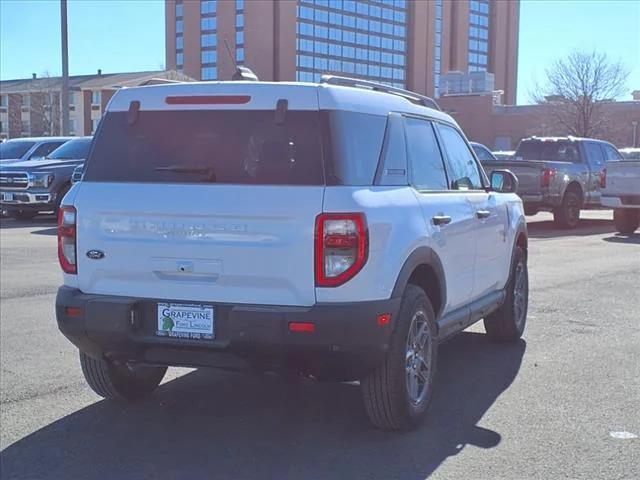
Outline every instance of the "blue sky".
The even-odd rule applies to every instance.
[[[544,70],[551,62],[575,49],[599,49],[614,59],[623,61],[631,71],[628,90],[640,89],[640,0],[522,0],[521,5],[518,90],[518,103],[528,103],[529,95],[536,82],[544,80]],[[164,0],[69,0],[69,49],[71,74],[95,73],[99,67],[105,72],[163,69],[165,60],[164,45]],[[52,76],[60,74],[59,2],[55,0],[0,0],[0,79],[28,77],[34,72],[40,75],[48,71]]]

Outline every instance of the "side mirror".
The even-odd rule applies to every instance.
[[[490,187],[492,191],[503,193],[516,193],[518,188],[518,180],[516,176],[509,170],[493,170],[490,175]]]

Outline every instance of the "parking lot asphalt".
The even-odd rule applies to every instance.
[[[479,323],[441,347],[434,400],[428,420],[417,430],[403,434],[375,431],[367,421],[356,384],[332,384],[267,376],[251,376],[208,370],[170,369],[165,381],[149,400],[131,406],[108,402],[94,395],[83,380],[76,350],[56,329],[53,304],[61,277],[57,263],[54,219],[23,223],[2,219],[0,231],[0,462],[0,478],[93,479],[427,479],[640,479],[640,437],[640,421],[640,232],[627,237],[614,234],[611,212],[584,212],[580,227],[573,231],[554,230],[549,213],[529,218],[530,309],[524,339],[512,345],[489,344]]]

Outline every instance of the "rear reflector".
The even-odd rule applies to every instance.
[[[81,317],[83,314],[83,309],[78,307],[66,307],[65,310],[66,315],[70,317]]]
[[[607,169],[605,168],[602,169],[600,176],[600,188],[604,189],[605,187],[606,189],[606,179]]]
[[[308,322],[290,322],[288,326],[289,327],[289,331],[294,332],[313,333],[315,330],[315,324]]]
[[[549,187],[556,176],[557,172],[555,168],[543,168],[541,172],[541,187]]]
[[[384,326],[389,324],[391,320],[391,314],[387,314],[382,314],[378,316],[378,325],[380,326]]]
[[[199,105],[203,104],[212,105],[212,104],[219,105],[232,104],[230,105],[242,104],[246,104],[250,102],[252,96],[244,95],[207,95],[205,96],[170,96],[165,98],[165,102],[170,105]]]

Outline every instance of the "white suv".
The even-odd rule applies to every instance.
[[[111,99],[87,161],[83,181],[75,184],[65,198],[59,216],[59,257],[65,282],[57,294],[56,309],[59,328],[79,349],[84,378],[98,394],[108,398],[137,399],[156,389],[168,366],[218,367],[231,369],[288,370],[318,378],[339,381],[360,380],[366,409],[376,427],[401,430],[417,424],[432,399],[437,344],[483,318],[490,338],[511,342],[521,337],[526,319],[528,292],[526,223],[514,176],[508,171],[494,171],[490,184],[459,127],[427,97],[377,84],[338,77],[326,77],[319,83],[205,82],[121,89]]]

